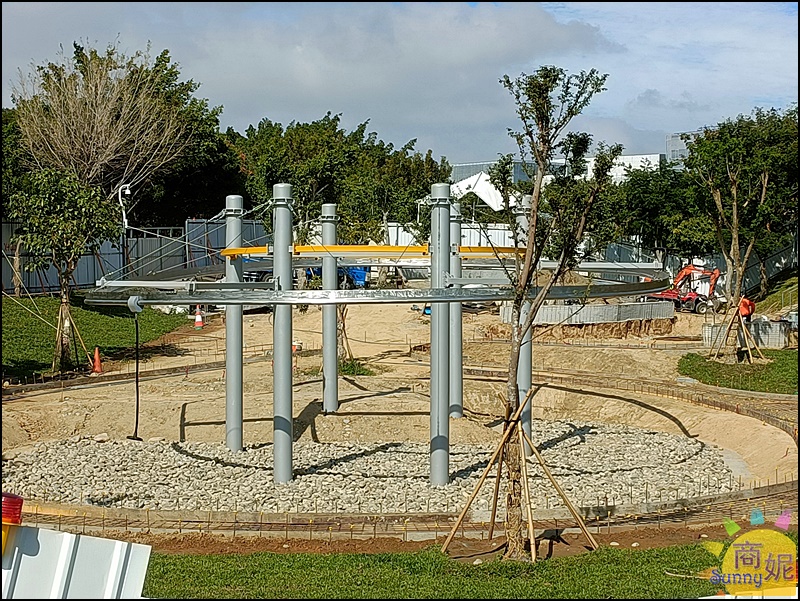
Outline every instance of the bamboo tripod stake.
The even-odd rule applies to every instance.
[[[444,543],[441,550],[444,553],[447,549],[475,497],[476,497],[494,462],[503,449],[506,442],[514,430],[513,426],[509,426],[504,432],[500,441],[481,476]],[[534,389],[532,386],[528,391],[523,401],[513,414],[510,422],[517,422],[523,409],[532,396]]]
[[[525,447],[523,437],[523,429],[520,423],[516,422],[512,427],[516,428],[518,436],[518,440],[520,448],[520,460],[523,485],[523,489],[527,512],[528,534],[529,532],[531,560],[534,564],[536,560],[536,544],[533,517],[533,512],[527,472],[527,463],[525,455]]]
[[[490,541],[493,537],[494,529],[496,518],[497,506],[497,502],[499,491],[500,482],[502,474],[502,467],[503,463],[501,455],[497,463],[497,472],[493,492],[493,498],[491,518],[488,535]],[[504,432],[509,426],[510,412],[507,404],[506,406],[504,425]]]
[[[730,334],[731,330],[737,330],[741,328],[745,347],[748,355],[749,361],[752,365],[753,359],[752,348],[755,348],[760,358],[764,360],[764,357],[750,332],[747,328],[738,306],[734,312],[725,330],[724,334],[720,339],[718,344],[715,342],[712,348],[711,358],[714,359],[718,358],[724,345],[727,345],[727,341]],[[738,324],[735,328],[734,325],[738,320]]]
[[[523,465],[523,480],[528,508],[528,523],[532,552],[532,560],[535,561],[535,537],[533,533],[533,525],[532,508],[528,489],[527,472],[525,465],[525,455],[523,437],[531,448],[546,475],[565,504],[581,530],[586,537],[593,550],[597,549],[599,545],[589,531],[583,519],[553,476],[536,447],[520,426],[519,434]],[[535,389],[532,387],[521,404],[509,421],[511,425],[505,430],[498,446],[492,456],[476,486],[443,545],[441,551],[445,552],[487,476],[495,460],[501,455],[498,463],[502,464],[502,457],[501,452],[510,434],[519,425],[519,417],[523,408],[530,400]],[[494,515],[495,506],[493,507],[493,519]]]
[[[498,498],[500,482],[502,474],[502,468],[503,462],[501,456],[497,463],[497,471],[493,493],[493,502],[492,506],[491,519],[488,536],[489,541],[493,538],[494,526],[496,520],[497,504],[497,498]]]
[[[60,365],[60,351],[65,321],[69,321],[70,331],[73,337],[76,336],[89,360],[90,366],[93,362],[93,357],[89,352],[81,336],[76,323],[72,317],[69,305],[60,304],[59,308],[56,331],[56,345],[51,370],[55,371],[57,361]]]
[[[544,461],[540,453],[525,433],[525,438],[532,449],[536,457],[547,477],[553,485],[577,523],[579,527],[589,542],[594,551],[600,546],[598,544],[587,528],[584,521],[553,476]]]
[[[739,315],[740,324],[743,330],[745,339],[747,341],[749,340],[748,347],[748,352],[750,355],[750,361],[752,364],[752,352],[751,348],[755,348],[758,353],[761,359],[765,359],[759,348],[752,334],[746,326],[742,317],[740,313]],[[752,343],[752,346],[749,344]]]
[[[729,321],[722,336],[719,339],[718,344],[716,341],[712,349],[712,359],[716,359],[722,351],[722,347],[727,344],[727,340],[734,323],[739,315],[739,310],[737,306]]]

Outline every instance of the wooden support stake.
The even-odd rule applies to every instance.
[[[558,483],[552,475],[549,469],[545,463],[539,451],[527,435],[523,432],[529,445],[532,449],[534,454],[539,462],[546,476],[551,482],[570,512],[577,522],[579,527],[586,537],[594,551],[600,546],[599,545],[589,531],[583,519]]]
[[[500,479],[503,473],[503,455],[501,454],[497,461],[497,475],[494,480],[494,491],[492,495],[492,513],[491,522],[489,522],[489,540],[492,540],[492,536],[494,536],[494,523],[497,518],[497,497],[500,493]]]
[[[463,520],[472,502],[477,495],[491,468],[494,462],[503,449],[505,444],[513,430],[513,423],[505,431],[498,445],[489,461],[473,491],[456,521],[444,543],[441,550],[444,553],[447,549],[455,534],[460,524]],[[523,409],[532,396],[535,390],[532,386],[528,391],[524,399],[512,417],[511,422],[517,422]]]
[[[529,534],[531,559],[532,563],[536,563],[536,543],[530,492],[527,474],[527,464],[525,452],[525,445],[523,437],[523,431],[522,424],[517,422],[515,426],[517,430],[520,449],[521,475],[522,475],[524,499],[526,504],[528,529]]]
[[[493,539],[494,528],[496,517],[498,497],[501,478],[502,474],[503,457],[502,452],[497,462],[497,472],[494,486],[493,495],[491,518],[488,535],[489,540]],[[509,424],[508,420],[509,416],[508,406],[506,406],[506,412],[504,424],[504,433]]]
[[[749,339],[752,344],[752,348],[755,348],[760,358],[763,359],[765,358],[761,352],[751,332],[746,327],[743,322],[742,326],[744,331],[745,339]],[[751,358],[752,360],[752,353]]]
[[[712,345],[711,359],[716,359],[722,350],[723,346],[727,345],[727,339],[739,313],[738,306],[730,318],[730,319],[723,335],[717,343],[716,339]]]

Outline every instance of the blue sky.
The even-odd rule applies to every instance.
[[[340,116],[347,131],[368,120],[368,130],[398,147],[416,138],[416,150],[454,163],[495,160],[500,153],[518,152],[507,130],[520,128],[512,97],[498,81],[506,74],[513,78],[547,64],[559,66],[572,73],[593,69],[608,74],[606,88],[573,124],[573,129],[590,132],[596,141],[624,144],[626,154],[664,153],[668,133],[696,130],[762,107],[784,109],[798,98],[798,3],[777,2],[417,3],[193,3],[92,3],[2,2],[2,51],[3,107],[11,107],[11,91],[21,72],[58,57],[60,45],[69,53],[74,40],[100,49],[116,42],[127,55],[146,48],[150,41],[152,56],[167,48],[184,78],[201,83],[197,95],[222,108],[221,125],[241,132],[265,118],[284,125],[321,119],[329,111]]]

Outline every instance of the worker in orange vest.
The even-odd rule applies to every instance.
[[[755,303],[749,299],[743,296],[740,302],[739,307],[739,311],[745,322],[746,323],[750,323],[753,314],[755,310]]]

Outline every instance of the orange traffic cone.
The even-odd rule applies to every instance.
[[[194,328],[198,330],[203,329],[204,325],[200,307],[200,305],[197,305],[195,316],[195,321]]]
[[[99,350],[99,347],[95,346],[94,357],[91,375],[102,374],[102,368]]]

